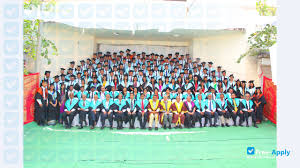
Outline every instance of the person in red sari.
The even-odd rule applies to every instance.
[[[261,90],[261,87],[256,87],[256,90],[254,94],[252,99],[255,105],[256,116],[257,120],[256,123],[259,124],[262,122],[263,118],[263,112],[264,106],[266,103],[265,97],[264,96]]]

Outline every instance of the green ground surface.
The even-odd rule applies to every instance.
[[[24,168],[92,168],[97,167],[106,168],[130,168],[153,167],[158,168],[162,167],[167,168],[205,167],[214,168],[220,167],[225,168],[252,168],[256,167],[271,168],[276,168],[276,159],[269,154],[261,154],[256,152],[262,151],[269,152],[276,148],[276,126],[269,122],[258,125],[260,128],[249,127],[211,128],[178,129],[166,130],[161,129],[157,131],[152,130],[151,132],[160,135],[146,135],[151,131],[137,129],[133,130],[125,129],[120,131],[115,129],[111,131],[107,128],[103,130],[97,129],[90,131],[87,127],[82,130],[73,127],[71,130],[65,130],[61,125],[44,127],[39,127],[34,123],[30,123],[24,126]],[[255,147],[256,153],[254,156],[247,155],[246,151],[249,146]],[[134,135],[122,134],[121,133],[134,133]],[[168,136],[167,133],[173,133]]]

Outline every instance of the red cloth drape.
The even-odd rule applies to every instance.
[[[35,74],[24,75],[24,87],[23,112],[23,120],[24,124],[26,124],[32,122],[34,119],[34,100],[36,92],[39,87],[39,73],[33,73]]]
[[[269,120],[275,124],[276,124],[277,116],[277,87],[272,81],[272,79],[270,79],[264,76],[263,79],[263,93],[267,103],[264,107],[264,109],[263,113],[265,117],[269,119]]]

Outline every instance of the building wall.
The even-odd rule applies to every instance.
[[[233,33],[215,36],[208,37],[198,38],[193,39],[192,44],[192,50],[194,58],[199,58],[203,61],[207,62],[212,61],[215,68],[220,65],[223,69],[227,70],[227,75],[234,74],[235,78],[239,78],[240,80],[244,80],[248,81],[251,80],[255,80],[255,85],[260,85],[260,83],[257,70],[258,70],[257,61],[256,57],[246,57],[242,59],[241,63],[237,63],[237,60],[241,54],[245,52],[247,47],[247,40],[248,34],[240,32],[235,32],[237,33]]]
[[[95,40],[94,36],[82,33],[70,28],[66,27],[65,28],[59,27],[52,23],[47,23],[43,25],[41,30],[43,35],[48,39],[54,41],[58,50],[58,56],[51,55],[51,50],[49,51],[50,55],[51,63],[50,65],[47,64],[47,60],[43,58],[39,57],[36,62],[32,61],[28,62],[31,72],[39,72],[43,75],[46,70],[50,70],[52,77],[59,73],[61,67],[68,68],[70,64],[68,63],[71,61],[75,61],[75,65],[80,64],[80,60],[85,59],[92,57],[94,46],[94,40]]]

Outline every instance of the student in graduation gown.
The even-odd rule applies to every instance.
[[[173,113],[174,117],[173,118],[173,123],[175,123],[175,128],[182,128],[182,126],[184,123],[185,117],[183,109],[183,102],[181,100],[180,96],[178,96],[177,95],[176,100],[171,106],[171,109]]]
[[[132,93],[131,92],[130,97],[131,98],[127,99],[127,112],[125,112],[125,117],[126,115],[127,121],[128,121],[130,126],[129,129],[133,129],[135,128],[134,125],[137,111],[136,104],[136,100],[134,98],[134,94]]]
[[[98,95],[95,95],[93,99],[90,101],[89,108],[89,116],[88,114],[90,124],[88,125],[90,125],[90,129],[94,129],[97,124],[98,121],[100,116],[101,108],[101,103],[102,103],[100,99],[98,99]]]
[[[210,127],[215,126],[213,127],[217,127],[218,113],[216,111],[216,104],[214,100],[212,100],[212,94],[208,94],[207,97],[207,101],[206,99],[204,104],[205,112],[205,121],[204,125],[205,127],[207,123],[207,119],[209,121],[210,125]],[[212,118],[211,120],[212,116],[214,119],[214,124],[212,124]]]
[[[163,124],[163,128],[166,129],[167,127],[167,125],[169,125],[168,128],[171,129],[172,117],[173,116],[172,112],[170,108],[172,104],[172,103],[170,99],[169,100],[167,95],[165,95],[161,101],[160,104],[160,111],[162,114],[162,115],[161,119]]]
[[[78,99],[76,98],[74,98],[74,93],[70,93],[69,98],[65,103],[63,117],[64,122],[65,120],[65,125],[66,129],[71,129],[73,120],[75,115],[77,114],[77,110],[76,110],[78,107]],[[69,117],[69,121],[68,119]]]
[[[158,98],[157,94],[154,94],[152,99],[149,100],[148,107],[147,107],[149,114],[149,130],[152,130],[153,122],[154,118],[155,120],[155,130],[158,130],[159,116],[160,107],[159,102],[160,102]]]
[[[119,94],[119,92],[115,90],[115,87],[112,87],[110,93],[109,93],[111,97],[113,100],[117,99],[117,98]]]
[[[137,112],[138,119],[140,123],[140,128],[143,129],[147,129],[145,128],[148,117],[147,107],[149,102],[146,98],[145,100],[145,95],[143,92],[140,97],[140,99],[138,99],[136,105],[137,103],[137,107],[138,113]]]
[[[56,119],[57,114],[58,116],[58,108],[57,108],[59,100],[58,101],[59,96],[58,92],[54,89],[54,84],[52,84],[54,83],[50,84],[50,90],[48,92],[48,106],[47,117],[48,125],[55,125]]]
[[[48,108],[48,93],[47,86],[48,84],[46,80],[43,80],[41,83],[41,87],[37,89],[37,92],[35,96],[35,111],[34,116],[35,120],[39,126],[42,126],[46,125],[46,121],[47,121],[46,115]]]
[[[228,125],[230,114],[227,108],[227,102],[224,97],[224,95],[222,92],[220,95],[220,99],[218,99],[216,100],[216,104],[217,112],[220,118],[221,124],[222,127],[226,126],[229,127],[229,123]]]
[[[66,98],[66,93],[65,84],[63,83],[62,82],[59,90],[59,97],[60,95],[59,102],[59,109],[60,107],[59,111],[59,115],[58,118],[59,116],[58,120],[61,125],[63,122],[62,113],[63,115],[64,109]]]
[[[195,110],[196,120],[198,120],[200,125],[200,129],[202,126],[202,118],[204,118],[204,102],[202,96],[202,94],[198,94],[196,100],[194,101],[195,105],[195,109],[193,110]]]
[[[228,111],[230,112],[230,116],[232,117],[234,124],[234,126],[237,126],[237,122],[236,120],[238,115],[239,117],[239,126],[242,126],[243,118],[244,117],[240,112],[240,99],[238,98],[236,98],[236,94],[234,93],[232,93],[230,98],[227,99]]]
[[[245,117],[246,122],[246,126],[249,127],[248,120],[249,116],[253,117],[252,118],[252,125],[257,128],[258,128],[256,124],[256,116],[254,108],[255,108],[255,105],[251,99],[250,101],[250,94],[251,93],[247,92],[245,94],[245,100],[244,98],[241,102],[241,106],[240,110],[242,114],[243,113]]]
[[[187,96],[186,101],[184,101],[183,109],[181,110],[185,111],[185,116],[186,120],[185,124],[187,128],[191,128],[195,126],[195,117],[196,119],[195,110],[195,105],[193,101],[192,102],[192,98],[191,96]]]
[[[109,94],[106,94],[106,98],[102,101],[102,106],[101,110],[102,108],[101,119],[101,125],[102,123],[101,129],[104,129],[105,127],[105,120],[107,119],[109,120],[110,128],[111,129],[113,129],[113,111],[112,106],[114,103],[112,99],[111,99]]]
[[[117,121],[117,129],[122,129],[123,127],[123,123],[125,115],[127,108],[126,100],[124,99],[123,98],[122,94],[119,94],[117,99],[114,100],[114,109],[113,107],[115,114],[115,118]]]
[[[253,97],[252,101],[253,100],[255,104],[255,108],[257,121],[256,123],[260,124],[263,119],[263,113],[264,105],[267,103],[264,96],[261,91],[261,87],[256,87],[256,90],[253,96]]]
[[[79,119],[79,123],[80,125],[78,129],[82,129],[83,127],[83,120],[85,123],[85,125],[87,125],[86,116],[89,112],[89,108],[90,102],[91,101],[87,100],[87,96],[84,94],[83,93],[82,98],[79,102],[78,105]],[[89,121],[89,125],[91,126],[93,124],[92,121]]]

